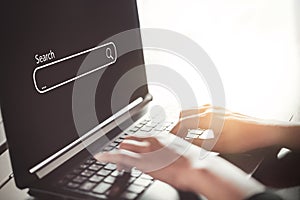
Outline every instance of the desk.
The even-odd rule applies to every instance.
[[[34,199],[27,194],[28,189],[21,190],[16,187],[14,179],[12,178],[0,191],[0,199],[13,199],[17,200],[20,199],[25,200]],[[1,181],[7,178],[12,172],[11,165],[9,157],[9,152],[7,151],[1,155],[0,158],[0,164],[1,168],[0,175]]]

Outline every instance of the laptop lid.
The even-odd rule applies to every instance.
[[[38,178],[35,174],[29,172],[30,169],[79,138],[74,122],[72,112],[72,94],[75,75],[89,51],[95,50],[102,41],[116,34],[129,29],[138,28],[139,24],[136,4],[135,0],[122,1],[116,0],[101,1],[97,0],[83,1],[78,0],[66,1],[10,1],[3,2],[1,7],[2,29],[2,48],[0,80],[0,101],[9,149],[17,186],[21,188],[28,187]],[[95,108],[98,120],[100,123],[112,115],[110,104],[113,87],[122,75],[135,66],[144,65],[143,53],[141,49],[134,51],[112,60],[98,84],[95,96]],[[130,103],[141,97],[145,97],[148,93],[145,70],[141,70],[138,77],[132,77],[130,84],[135,89],[137,83],[145,82],[131,97]],[[107,58],[115,56],[118,46],[112,43],[107,44],[111,52],[105,52]],[[102,72],[105,67],[79,78],[83,80]],[[128,105],[128,99],[119,99],[119,105],[120,109]],[[99,124],[90,124],[87,130],[94,127]],[[141,45],[141,37],[137,35],[136,39]],[[83,111],[82,115],[88,114]]]

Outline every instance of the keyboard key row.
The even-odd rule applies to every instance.
[[[112,163],[104,163],[96,160],[95,158],[91,157],[81,164],[69,174],[62,180],[60,180],[67,188],[72,189],[79,190],[85,192],[92,192],[96,195],[102,198],[108,197],[109,193],[115,191],[115,185],[119,185],[117,179],[120,174],[117,169],[117,165]],[[153,178],[146,174],[144,174],[140,171],[136,169],[132,169],[130,176],[127,180],[123,181],[124,185],[119,188],[119,192],[116,192],[118,195],[122,194],[122,199],[135,199],[148,187],[153,183]],[[138,134],[144,132],[146,134],[155,132],[159,133],[161,131],[170,129],[170,124],[155,122],[148,120],[144,120],[144,121],[136,125],[131,129],[130,128],[132,134]],[[103,150],[105,151],[109,151],[118,147],[123,140],[128,136],[128,133],[123,133],[111,143],[106,146]]]

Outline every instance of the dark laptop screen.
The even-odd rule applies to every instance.
[[[1,106],[7,138],[17,183],[20,188],[26,186],[37,177],[29,173],[29,169],[78,138],[72,115],[72,94],[74,81],[67,82],[74,77],[87,54],[72,58],[47,68],[47,64],[93,48],[109,37],[123,31],[139,27],[136,4],[135,0],[94,0],[46,1],[9,1],[1,2],[1,19],[2,23],[1,34],[2,39],[1,46],[1,84]],[[100,60],[101,65],[109,64],[109,68],[99,82],[95,97],[95,108],[100,123],[112,114],[110,105],[112,89],[121,76],[133,67],[144,64],[142,50],[137,50],[124,55],[114,61],[115,49],[114,44],[107,44],[101,50],[106,55],[105,59],[112,57],[111,60]],[[135,88],[135,81],[142,82],[146,84],[139,88],[132,96],[132,101],[138,97],[144,97],[148,92],[145,71],[138,77],[132,77],[130,85]],[[105,67],[93,73],[85,75],[81,79],[87,79],[91,76],[97,76]],[[121,100],[120,108],[129,104],[127,99]],[[98,124],[91,124],[88,128],[92,128]],[[139,35],[135,40],[141,43]],[[82,115],[86,115],[83,110]]]

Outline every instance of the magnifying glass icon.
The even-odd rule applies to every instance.
[[[107,58],[111,58],[110,59],[114,60],[114,57],[112,56],[112,52],[111,48],[106,48],[106,54]]]

